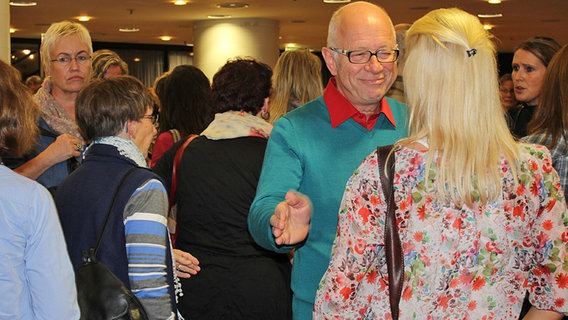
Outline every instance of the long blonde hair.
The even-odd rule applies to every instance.
[[[269,105],[270,117],[269,122],[273,123],[291,109],[304,104],[316,98],[322,94],[323,90],[322,76],[321,74],[322,64],[320,59],[316,55],[305,49],[301,49],[294,51],[285,51],[279,58],[274,68],[274,72],[272,78],[273,88]]]
[[[410,135],[402,144],[409,144],[421,138],[427,138],[429,148],[426,166],[431,169],[436,155],[437,176],[435,184],[439,192],[450,197],[454,203],[470,205],[475,201],[484,204],[499,197],[501,193],[500,171],[499,164],[504,156],[515,174],[515,165],[518,154],[517,144],[509,132],[499,99],[497,76],[496,51],[490,35],[475,16],[456,8],[433,10],[415,22],[405,35],[407,52],[403,76],[407,102],[411,110],[409,131]]]

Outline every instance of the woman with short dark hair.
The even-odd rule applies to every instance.
[[[140,300],[151,319],[174,319],[176,313],[174,287],[174,272],[166,220],[168,205],[166,191],[160,179],[148,169],[145,157],[149,146],[156,132],[155,126],[154,97],[140,81],[130,76],[120,76],[109,79],[94,81],[82,90],[77,98],[76,113],[77,123],[88,144],[82,164],[59,187],[54,197],[67,243],[67,248],[75,270],[82,265],[85,250],[94,247],[115,193],[117,197],[96,258],[107,266]],[[119,183],[127,173],[131,173],[118,190]]]
[[[200,262],[201,271],[197,276],[181,280],[185,292],[178,302],[178,308],[184,317],[192,319],[291,319],[291,298],[289,284],[290,266],[287,256],[270,252],[256,245],[248,232],[247,219],[250,206],[254,198],[269,134],[273,126],[267,122],[272,71],[268,66],[252,59],[237,59],[228,62],[214,75],[212,87],[212,96],[215,118],[200,136],[191,141],[185,149],[177,171],[177,213],[178,233],[176,243],[177,248],[192,253]],[[165,153],[154,168],[169,187],[172,176],[173,159],[182,141]]]

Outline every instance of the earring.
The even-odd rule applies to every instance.
[[[267,121],[270,117],[270,112],[264,109],[262,109],[261,114],[261,118]]]

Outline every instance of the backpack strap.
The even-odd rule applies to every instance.
[[[122,186],[128,177],[138,169],[138,167],[133,167],[128,170],[119,183],[117,187],[106,215],[101,232],[99,234],[95,247],[90,249],[88,255],[83,251],[83,263],[89,262],[95,260],[96,254],[99,248],[110,217],[114,208],[115,203],[119,192]]]

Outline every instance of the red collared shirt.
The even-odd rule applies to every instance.
[[[332,128],[339,126],[342,123],[351,118],[368,130],[372,130],[380,114],[383,113],[392,125],[396,127],[396,124],[389,105],[385,98],[381,99],[381,104],[379,108],[379,112],[370,116],[368,120],[366,115],[360,112],[337,90],[336,84],[336,80],[333,76],[329,81],[324,91],[323,98],[326,104],[330,116]]]

